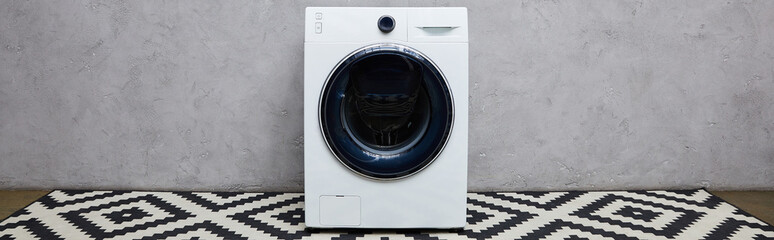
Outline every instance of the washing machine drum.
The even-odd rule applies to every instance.
[[[363,48],[354,52],[340,62],[327,79],[320,100],[320,124],[325,140],[333,154],[348,168],[365,177],[380,179],[394,179],[406,177],[419,172],[433,162],[441,152],[450,135],[453,122],[453,105],[452,96],[446,81],[439,69],[426,57],[417,51],[406,46],[391,44],[382,44]]]

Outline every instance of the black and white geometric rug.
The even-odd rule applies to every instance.
[[[729,204],[704,190],[671,191],[547,192],[473,193],[468,194],[468,224],[464,229],[455,231],[447,230],[305,230],[303,220],[303,195],[299,193],[235,193],[183,192],[97,191],[57,191],[52,192],[0,222],[0,239],[286,239],[730,239],[774,239],[774,227]]]

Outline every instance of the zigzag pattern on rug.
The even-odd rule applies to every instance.
[[[0,223],[0,239],[256,239],[540,239],[728,239],[774,239],[774,227],[733,206],[704,190],[681,191],[532,192],[482,193],[468,193],[468,225],[462,230],[333,230],[305,229],[303,218],[303,195],[298,193],[169,192],[115,191],[53,191]]]

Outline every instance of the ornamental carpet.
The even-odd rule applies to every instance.
[[[704,190],[675,191],[603,191],[537,192],[488,192],[468,194],[467,226],[460,230],[373,230],[340,229],[336,230],[305,229],[303,221],[303,194],[295,193],[175,192],[113,191],[89,191],[55,190],[0,222],[0,239],[287,239],[730,239],[774,239],[774,227],[765,223]]]

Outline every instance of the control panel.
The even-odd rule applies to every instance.
[[[376,42],[390,40],[409,42],[467,42],[467,17],[459,17],[467,15],[467,8],[353,8],[345,7],[341,8],[317,7],[306,8],[305,37],[306,42]]]

